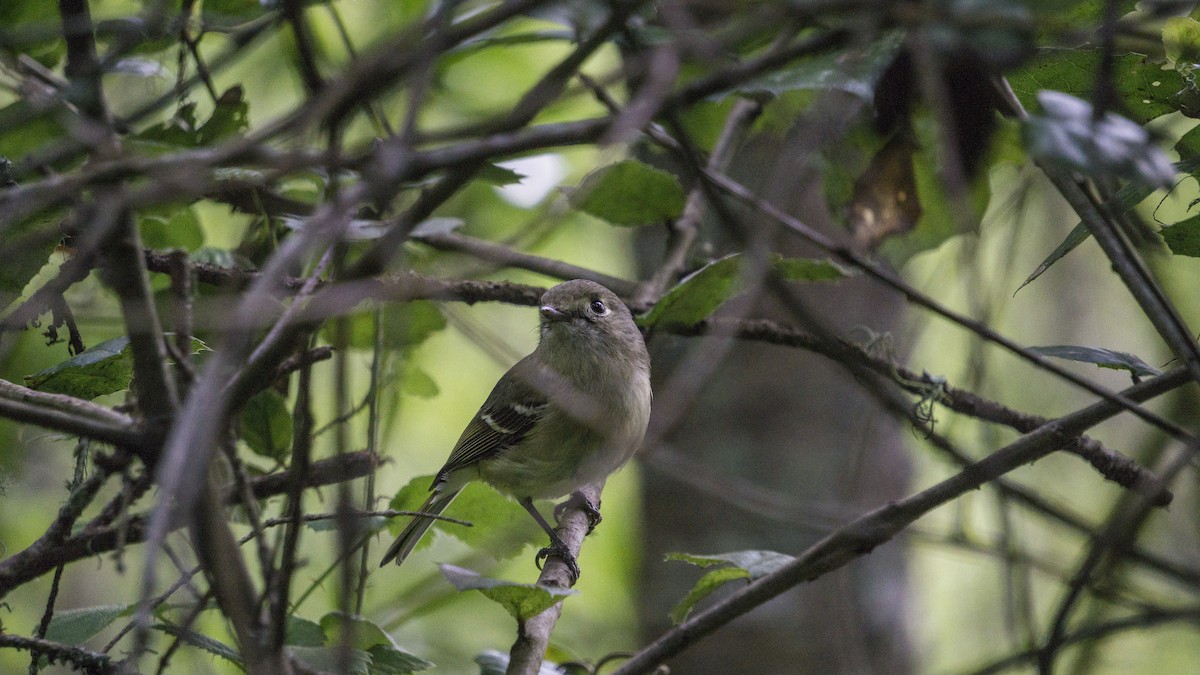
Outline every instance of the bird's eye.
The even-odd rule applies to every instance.
[[[608,310],[604,303],[600,300],[596,299],[590,303],[590,309],[594,314],[602,316],[608,312]]]

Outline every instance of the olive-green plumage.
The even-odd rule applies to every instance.
[[[604,286],[585,280],[572,280],[553,287],[542,296],[539,346],[504,374],[462,434],[431,487],[433,493],[420,510],[425,513],[439,515],[470,480],[483,480],[502,493],[517,498],[548,532],[552,540],[551,552],[564,558],[574,575],[578,573],[573,558],[532,507],[532,500],[558,498],[600,480],[621,467],[641,445],[649,418],[651,398],[648,353],[627,306]],[[417,517],[405,528],[380,563],[402,562],[432,523],[432,518]]]

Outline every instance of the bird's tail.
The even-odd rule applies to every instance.
[[[390,547],[381,561],[381,567],[394,559],[397,565],[401,564],[433,523],[435,519],[423,516],[416,516],[401,533]],[[448,492],[436,492],[430,496],[420,509],[421,513],[436,516],[441,514],[460,492],[457,490]]]

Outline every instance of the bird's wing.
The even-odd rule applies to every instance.
[[[467,426],[442,469],[438,472],[433,487],[445,481],[451,472],[489,458],[521,441],[536,424],[548,408],[548,401],[544,394],[518,380],[511,380],[507,383],[509,395],[498,397],[493,393]],[[496,398],[506,399],[499,402]]]

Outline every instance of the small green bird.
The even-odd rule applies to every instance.
[[[649,355],[628,308],[616,295],[602,285],[586,280],[570,280],[549,289],[541,299],[540,339],[537,348],[506,372],[463,432],[430,488],[433,493],[420,509],[425,514],[440,515],[469,481],[482,480],[502,493],[516,498],[550,537],[550,545],[538,552],[538,562],[550,554],[562,559],[576,580],[580,568],[564,543],[533,505],[533,499],[555,499],[605,478],[629,460],[642,443],[650,416],[651,398]],[[416,516],[394,542],[379,564],[402,563],[434,520]],[[586,504],[596,519],[600,515],[593,505]]]

